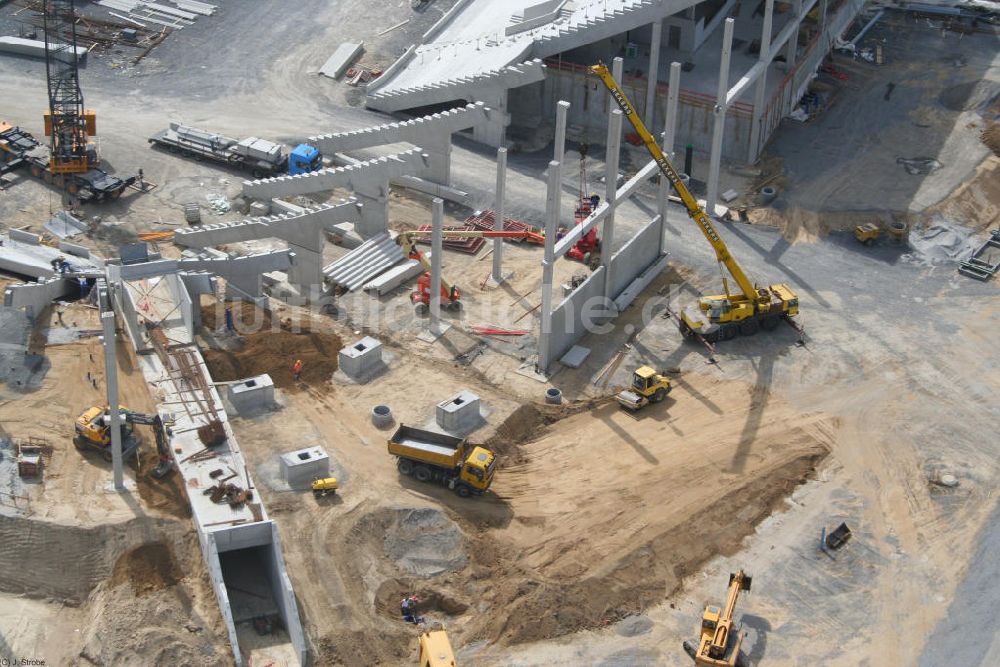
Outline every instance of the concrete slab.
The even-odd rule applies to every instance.
[[[10,36],[0,37],[0,52],[10,53],[20,55],[41,58],[45,58],[45,42],[40,40],[36,40]],[[77,58],[82,61],[85,60],[88,51],[85,47],[77,46],[76,48]],[[58,45],[64,47],[68,52],[69,45]]]
[[[357,43],[353,43],[347,42],[340,45],[320,69],[320,74],[335,79],[339,78],[355,59],[363,50],[364,46],[364,41]]]
[[[579,368],[585,361],[591,352],[591,348],[575,345],[559,360],[562,365],[572,368]]]

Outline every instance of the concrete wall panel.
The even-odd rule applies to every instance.
[[[623,246],[613,257],[611,261],[612,269],[612,288],[610,293],[614,299],[641,273],[659,257],[659,249],[658,236],[661,232],[659,216],[656,216]]]
[[[603,296],[605,268],[600,267],[582,284],[562,301],[552,312],[552,331],[549,339],[551,353],[548,358],[555,360],[561,357],[588,332],[587,325],[593,323],[600,313],[607,311],[607,303]]]
[[[210,534],[215,544],[218,553],[223,553],[228,551],[268,545],[272,543],[271,521],[262,521],[229,527],[219,528],[211,530]]]

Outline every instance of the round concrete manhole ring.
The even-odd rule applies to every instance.
[[[372,423],[379,428],[385,428],[392,425],[394,421],[391,410],[389,406],[380,404],[373,407],[371,413]]]
[[[777,190],[772,186],[766,186],[760,189],[760,202],[763,204],[768,204],[772,202],[777,196]]]
[[[561,390],[557,388],[551,387],[546,390],[545,395],[545,403],[556,405],[561,404],[562,400],[562,394]]]

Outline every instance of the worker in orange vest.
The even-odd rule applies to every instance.
[[[303,369],[303,362],[300,360],[296,360],[292,367],[292,372],[294,380],[297,381],[299,380]]]

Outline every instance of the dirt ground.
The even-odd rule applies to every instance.
[[[401,621],[398,601],[415,593],[427,625],[444,624],[463,665],[688,665],[679,643],[695,633],[704,601],[721,601],[728,572],[744,566],[755,574],[754,590],[739,605],[750,662],[763,665],[946,665],[924,655],[928,636],[964,644],[955,664],[990,665],[971,653],[993,641],[992,597],[966,585],[968,571],[989,572],[997,561],[978,531],[996,516],[995,369],[996,288],[957,278],[952,261],[919,262],[913,247],[857,247],[846,235],[856,223],[923,223],[941,216],[980,236],[998,224],[998,157],[978,158],[994,137],[972,115],[992,86],[968,86],[969,78],[1000,79],[979,34],[962,43],[936,29],[904,42],[902,28],[889,24],[891,64],[883,69],[857,65],[837,109],[811,125],[783,127],[760,173],[780,172],[778,205],[750,213],[751,226],[725,224],[721,232],[754,278],[787,280],[801,295],[807,342],[784,328],[770,339],[734,340],[712,364],[659,314],[642,315],[660,293],[684,300],[719,285],[715,259],[680,211],[671,211],[666,230],[672,265],[604,335],[584,338],[592,354],[580,369],[561,369],[545,383],[529,376],[538,320],[540,248],[504,244],[506,286],[486,288],[491,256],[445,253],[445,275],[461,287],[465,308],[435,345],[417,339],[427,321],[414,318],[406,286],[379,299],[354,293],[337,296],[338,316],[307,314],[273,300],[274,320],[249,305],[238,308],[237,337],[222,333],[220,304],[205,302],[201,341],[216,381],[268,372],[278,386],[276,411],[231,421],[269,513],[277,524],[315,665],[413,665],[418,629]],[[109,493],[110,469],[98,456],[71,447],[72,419],[103,396],[103,357],[96,337],[61,342],[70,329],[96,329],[96,310],[78,304],[45,313],[27,348],[47,361],[36,388],[0,387],[0,437],[46,437],[53,449],[43,483],[19,486],[0,456],[0,488],[26,495],[30,504],[0,502],[0,656],[44,657],[48,664],[232,664],[229,645],[177,478],[152,481],[150,437],[125,494]],[[332,43],[371,34],[410,15],[408,2],[388,3],[375,26],[368,5],[351,0],[265,14],[264,4],[225,14],[232,32],[263,25],[296,39],[268,38],[282,53],[217,39],[208,19],[175,35],[139,68],[89,70],[84,87],[101,112],[105,159],[122,174],[143,167],[157,190],[84,212],[102,223],[84,242],[111,256],[139,230],[174,228],[182,203],[238,193],[243,175],[147,149],[145,138],[174,118],[238,136],[253,133],[282,141],[386,120],[357,107],[360,92],[314,75]],[[463,501],[446,489],[401,478],[368,414],[375,404],[389,404],[398,423],[434,427],[434,405],[463,388],[482,396],[485,425],[469,435],[501,455],[494,487],[486,497]],[[287,487],[277,471],[280,452],[322,445],[342,488],[323,499]],[[667,401],[632,417],[608,398],[639,363],[669,370],[675,388]],[[4,117],[36,130],[45,99],[36,63],[2,60],[0,84],[23,93],[8,101]],[[511,157],[508,191],[513,213],[537,224],[544,204],[544,154]],[[0,199],[5,225],[39,227],[58,206],[58,197],[39,183],[20,178]],[[383,341],[386,371],[366,384],[354,384],[335,374],[338,347],[369,333]],[[455,145],[455,181],[488,206],[494,167],[491,151]],[[436,1],[428,12],[377,43],[366,38],[367,58],[384,66],[450,4]],[[117,356],[123,404],[144,412],[154,407],[134,357],[123,342]],[[431,221],[424,199],[392,193],[391,227],[401,230]],[[940,172],[912,178],[897,164],[901,146],[943,158]],[[855,531],[851,543],[832,558],[815,548],[821,529],[842,521]],[[647,221],[654,204],[647,192],[621,208],[616,222],[624,233]],[[474,336],[468,323],[530,329],[532,334],[510,338]],[[933,49],[972,49],[971,65],[961,72]],[[562,389],[567,405],[556,408],[539,404],[548,385]],[[587,271],[579,264],[558,262],[556,284]],[[905,104],[885,104],[881,85],[891,79]],[[959,629],[946,624],[971,610],[986,609]],[[295,357],[306,363],[301,384],[289,381]],[[206,43],[219,65],[201,74]],[[236,211],[217,216],[202,204],[207,220],[240,220]],[[311,13],[305,34],[295,11]],[[345,252],[329,245],[327,262]],[[452,222],[469,211],[448,210]]]
[[[234,307],[234,327],[239,336],[223,349],[204,349],[203,356],[213,379],[220,382],[238,380],[265,374],[270,376],[276,387],[293,391],[300,391],[310,384],[318,385],[327,382],[337,369],[337,355],[343,344],[336,334],[312,330],[312,326],[291,326],[291,322],[273,322],[270,314],[256,309],[250,303]],[[210,328],[219,327],[215,316],[216,306],[205,306],[202,310],[203,323]],[[299,382],[292,376],[292,366],[298,360],[302,361],[303,368]]]

